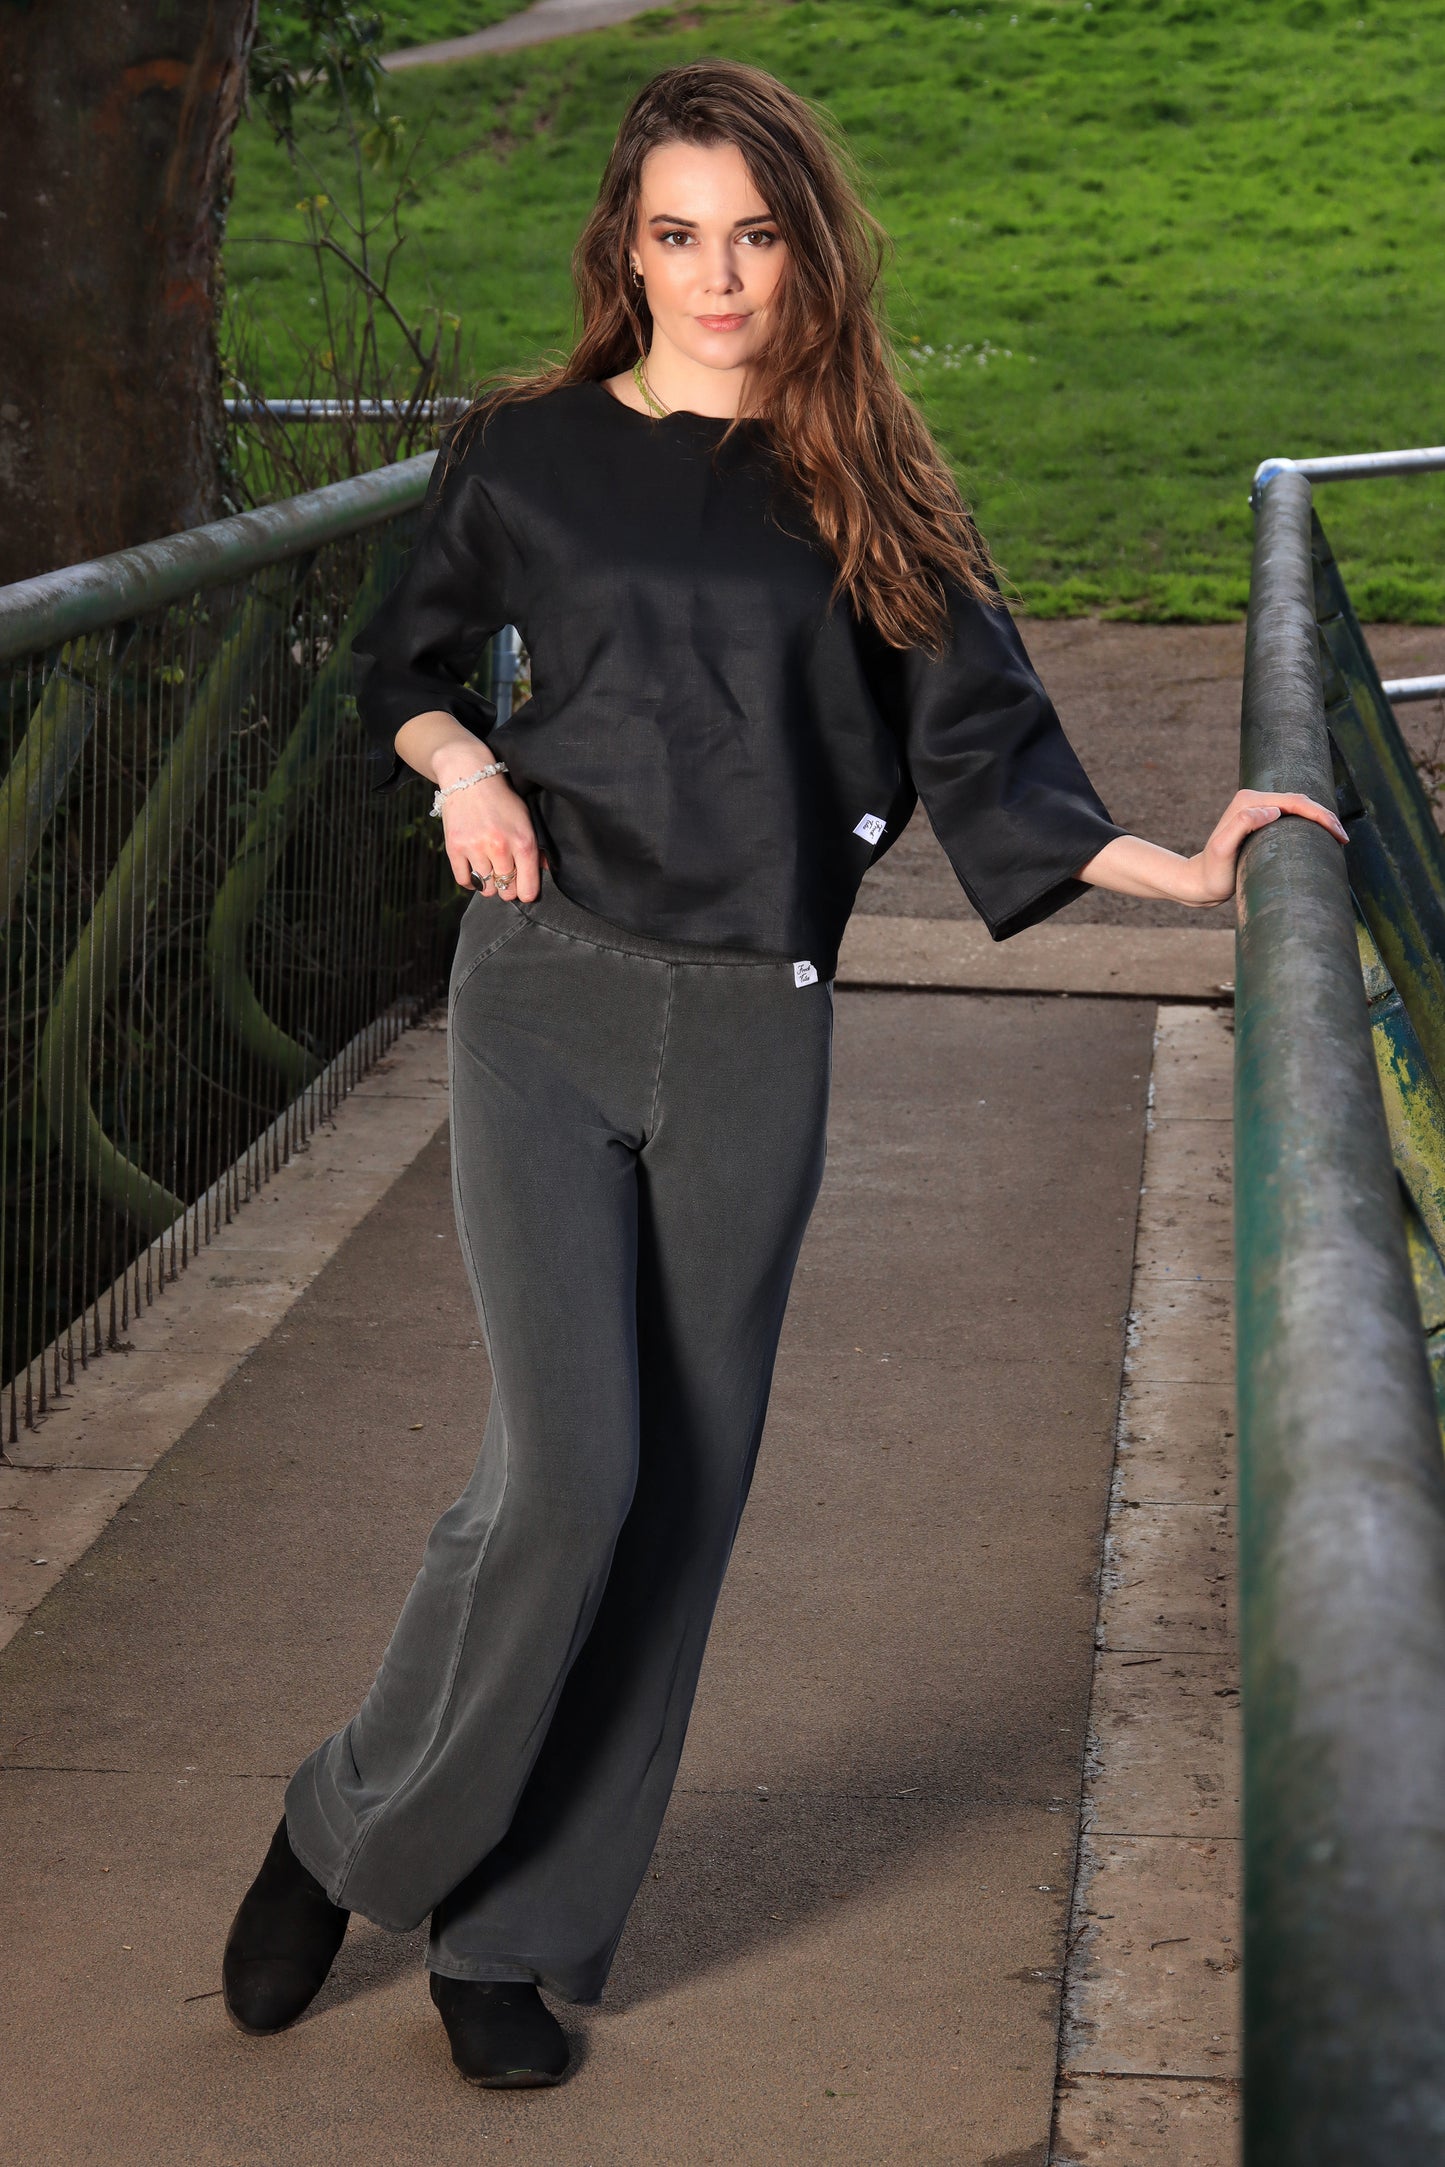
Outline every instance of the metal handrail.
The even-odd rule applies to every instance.
[[[1294,472],[1313,482],[1375,478],[1445,470],[1445,447],[1438,446],[1359,454],[1327,455],[1301,459],[1270,457],[1259,464],[1254,475],[1251,502],[1257,508],[1271,481],[1280,473]],[[1435,675],[1386,681],[1383,688],[1387,699],[1399,705],[1445,695],[1445,676]]]
[[[1318,826],[1291,819],[1260,832],[1242,854],[1236,985],[1236,1218],[1245,1768],[1245,2160],[1250,2167],[1427,2167],[1445,2147],[1445,1900],[1445,1467],[1362,981],[1345,854]],[[1307,474],[1277,461],[1260,482],[1244,684],[1242,783],[1334,798],[1311,565],[1311,487]]]
[[[351,419],[448,418],[463,413],[472,402],[461,396],[440,396],[413,401],[391,398],[367,398],[352,400],[301,397],[267,398],[255,394],[223,399],[223,408],[231,420],[256,420],[275,419],[297,421]]]
[[[1383,682],[1383,692],[1392,703],[1403,704],[1427,699],[1445,694],[1445,674],[1407,679],[1387,680]]]
[[[0,588],[0,660],[13,659],[138,616],[360,532],[415,508],[422,500],[437,453],[429,452],[286,500]]]
[[[1329,480],[1360,479],[1434,471],[1445,469],[1445,447],[1437,446],[1360,454],[1328,455],[1298,459],[1274,457],[1262,461],[1255,473],[1254,489],[1257,500],[1277,473],[1293,471],[1313,482]]]

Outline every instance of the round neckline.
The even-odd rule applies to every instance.
[[[589,379],[588,381],[611,407],[652,428],[657,428],[676,420],[705,424],[713,428],[724,430],[732,425],[734,417],[711,416],[686,408],[670,409],[665,415],[654,415],[633,407],[617,397],[603,379]],[[751,417],[739,417],[739,425],[746,426]]]

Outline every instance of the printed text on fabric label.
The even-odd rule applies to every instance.
[[[856,825],[853,832],[870,844],[875,844],[880,840],[886,829],[886,821],[875,815],[869,814],[862,817]]]
[[[818,982],[818,973],[811,961],[799,960],[793,964],[795,987],[801,988]]]

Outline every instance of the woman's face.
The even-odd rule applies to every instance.
[[[744,367],[758,355],[768,336],[770,307],[787,263],[787,247],[738,150],[729,144],[706,147],[672,142],[650,151],[641,170],[638,226],[632,250],[633,267],[641,271],[657,337],[667,341],[691,362],[722,370]]]

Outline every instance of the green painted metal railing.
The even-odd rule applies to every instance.
[[[1249,842],[1241,870],[1236,1006],[1236,1227],[1245,1754],[1245,2167],[1421,2167],[1445,2159],[1445,1464],[1441,1444],[1445,1269],[1445,852],[1312,505],[1308,471],[1273,462],[1260,474],[1243,707],[1242,782],[1335,799],[1351,839],[1345,852],[1311,823],[1282,821]]]
[[[89,1360],[124,1341],[130,1319],[269,1175],[443,985],[460,900],[417,791],[376,792],[350,695],[350,642],[402,565],[433,460],[429,454],[303,497],[0,590],[0,936],[0,1025],[5,1085],[0,1135],[0,1371],[7,1437],[39,1419]]]

